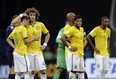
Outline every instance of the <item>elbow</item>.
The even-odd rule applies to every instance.
[[[8,43],[9,39],[9,38],[7,38],[6,40]]]
[[[50,33],[47,34],[50,39]]]
[[[46,35],[47,38],[50,38],[50,34],[49,31]]]
[[[63,43],[64,38],[62,37],[60,39]]]
[[[88,42],[88,41],[90,37],[89,33],[85,38],[87,42]]]

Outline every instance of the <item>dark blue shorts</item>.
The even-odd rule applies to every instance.
[[[12,50],[11,52],[6,52],[6,58],[8,62],[10,69],[13,65],[14,66],[13,54]]]

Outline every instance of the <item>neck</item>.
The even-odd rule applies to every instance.
[[[71,21],[67,22],[69,23],[69,25],[73,26],[75,24]]]
[[[20,23],[21,26],[26,26],[22,23]]]
[[[79,29],[80,29],[80,27],[75,25],[76,28]]]
[[[32,26],[34,25],[36,21],[32,21],[30,22]]]
[[[103,25],[99,26],[103,29],[105,29],[107,28],[103,26]]]

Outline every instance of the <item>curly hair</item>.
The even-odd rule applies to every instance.
[[[36,12],[36,20],[39,18],[40,14],[38,10],[33,7],[31,8],[27,8],[27,10],[23,13],[25,13],[29,15],[29,13],[34,12]]]

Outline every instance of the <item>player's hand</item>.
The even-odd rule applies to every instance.
[[[42,51],[47,47],[43,45],[40,47],[41,51]]]
[[[66,38],[66,41],[70,43],[70,42],[69,38]]]
[[[96,48],[94,48],[94,52],[95,50],[97,54],[100,54],[100,51]]]
[[[33,37],[35,41],[38,41],[40,37],[36,35]]]
[[[23,13],[23,16],[29,16],[25,13]]]
[[[74,52],[78,50],[78,48],[76,47],[71,46],[69,49],[70,51]]]

